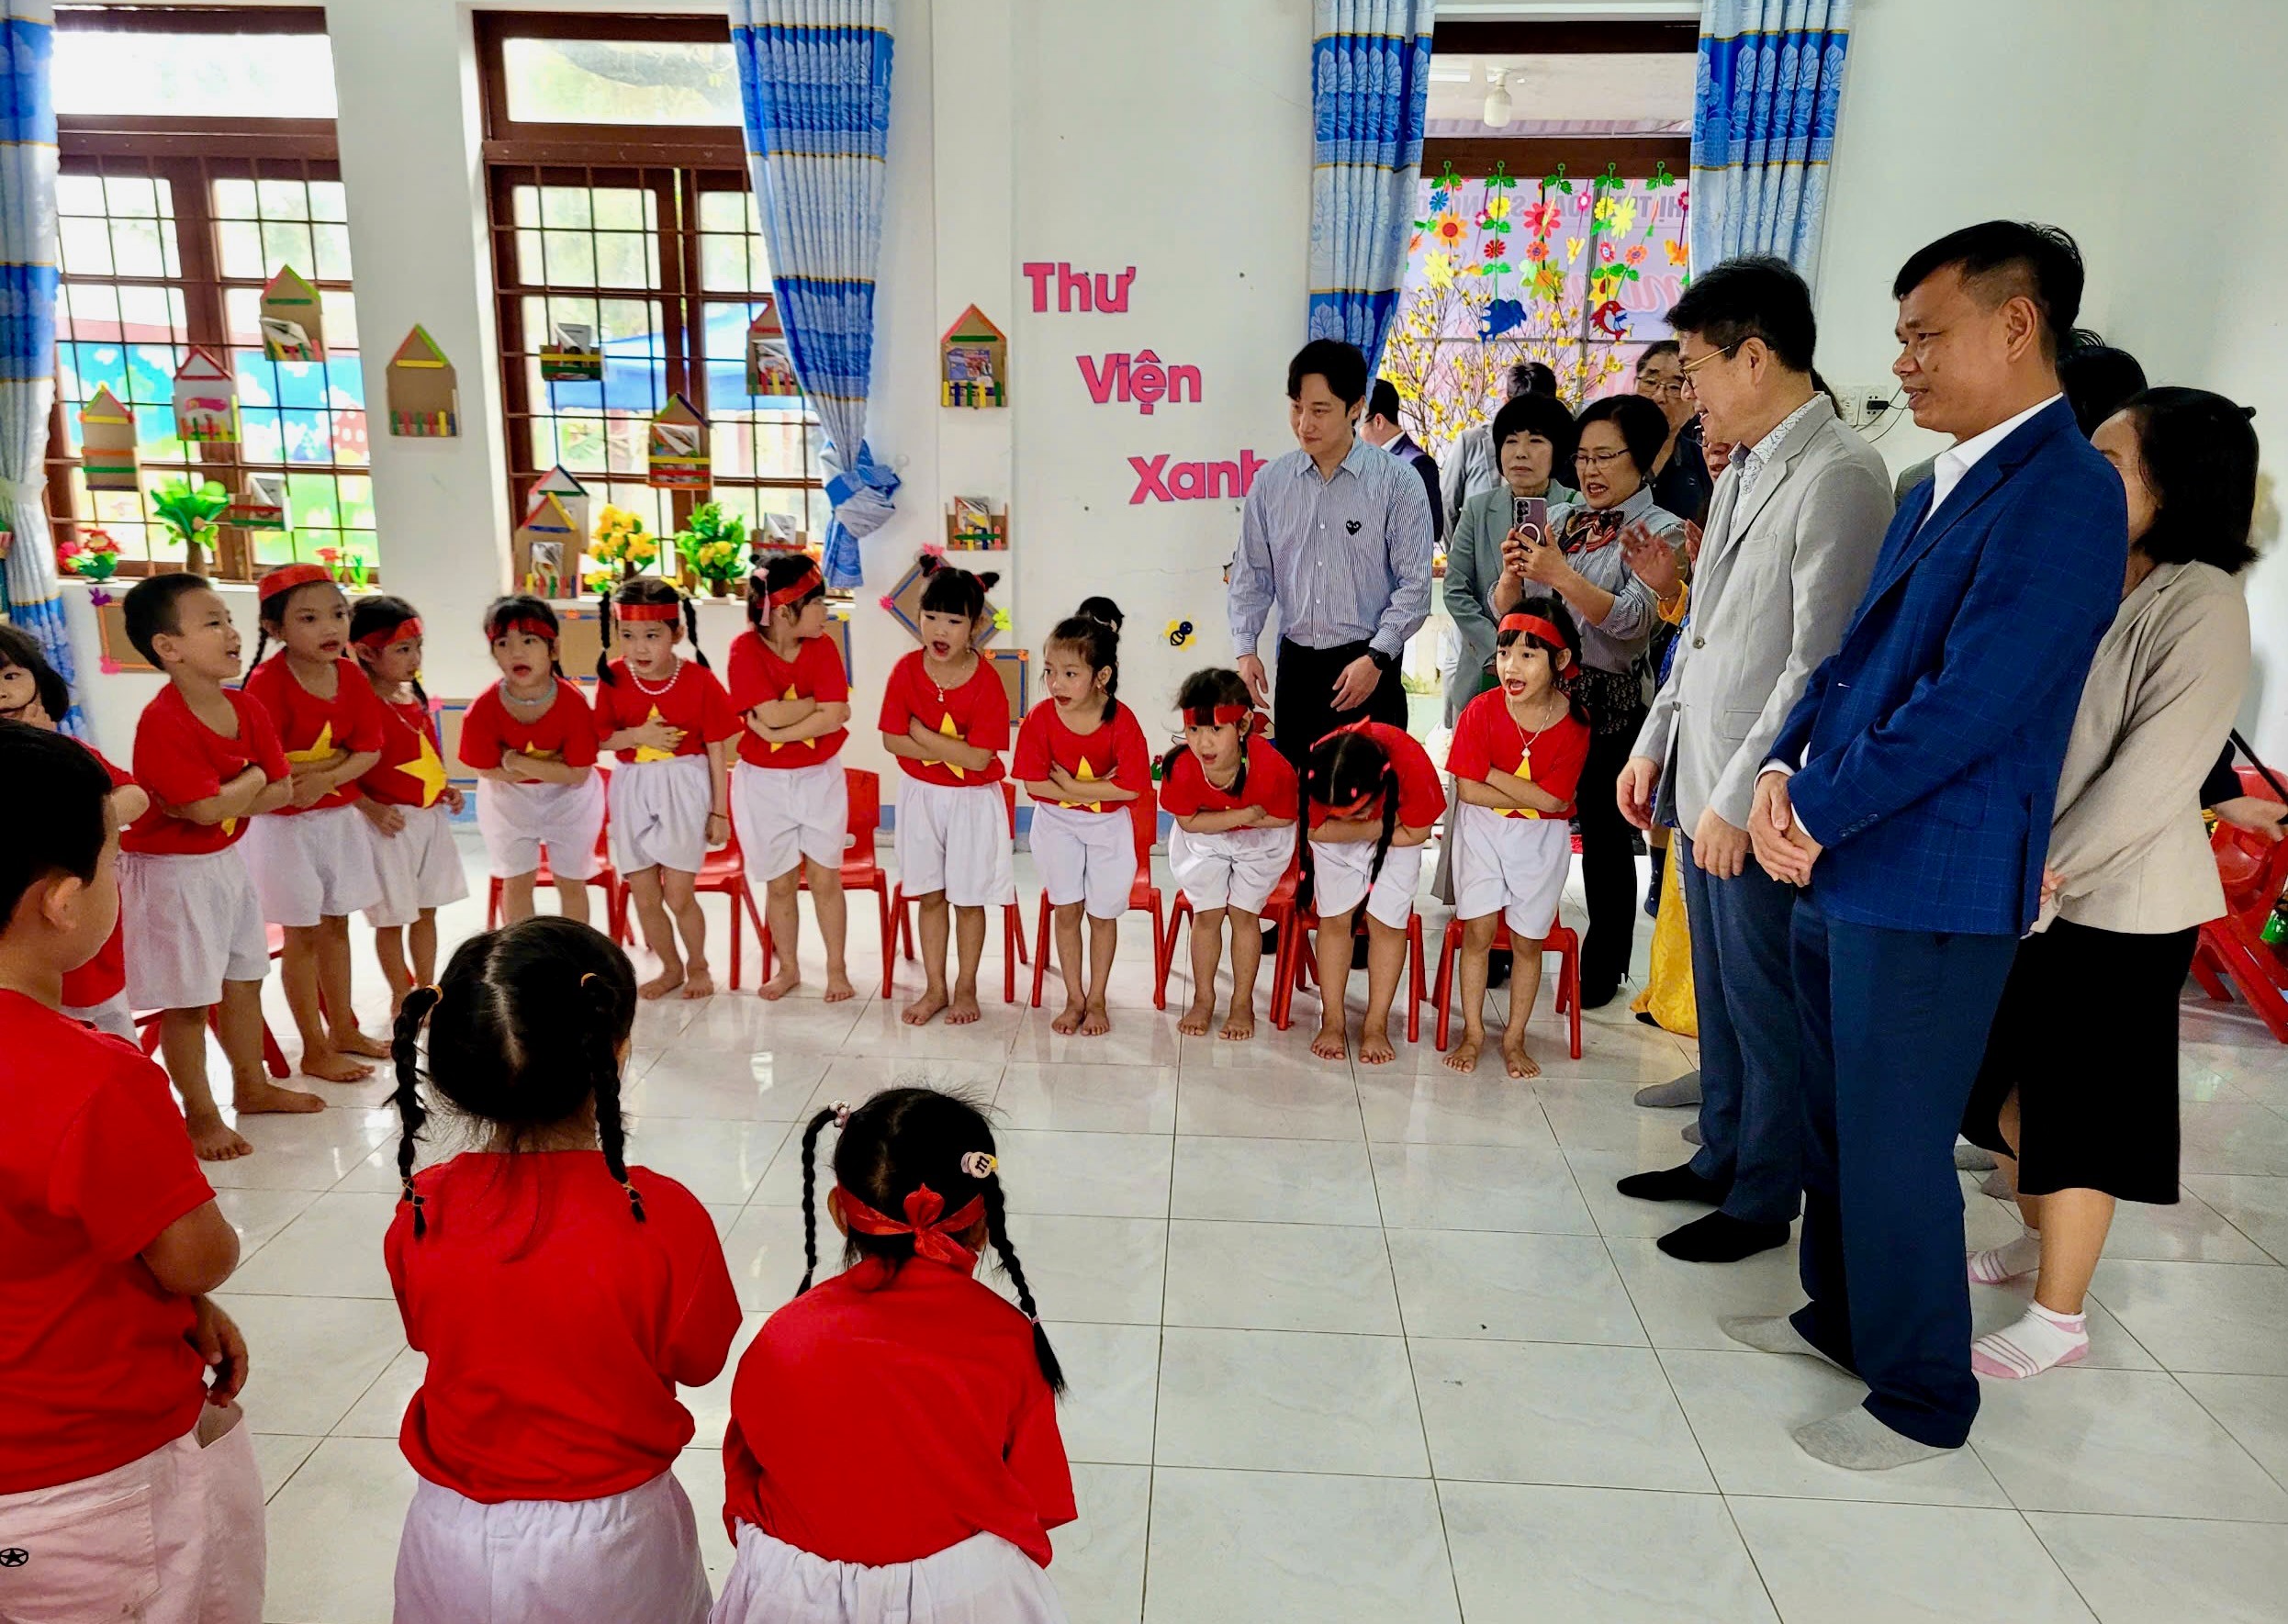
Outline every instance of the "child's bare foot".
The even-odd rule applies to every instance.
[[[1508,1076],[1516,1080],[1531,1079],[1541,1074],[1541,1066],[1526,1050],[1522,1033],[1506,1033],[1502,1044],[1502,1051]]]
[[[304,1114],[319,1112],[325,1108],[325,1101],[315,1093],[281,1087],[265,1077],[233,1085],[233,1109],[241,1115],[258,1114]]]
[[[1105,1004],[1093,1001],[1086,1005],[1086,1014],[1079,1029],[1079,1035],[1084,1036],[1097,1036],[1106,1035],[1111,1029],[1108,1009]]]
[[[1206,999],[1194,1003],[1179,1020],[1179,1034],[1193,1036],[1205,1036],[1213,1021],[1214,1008],[1212,994]]]
[[[957,988],[948,1005],[948,1025],[954,1025],[975,1024],[981,1020],[981,1009],[974,989],[964,990]]]
[[[1071,1036],[1079,1029],[1086,1011],[1084,1000],[1074,999],[1070,1001],[1051,1021],[1052,1032],[1061,1036]]]
[[[1370,1020],[1363,1025],[1359,1058],[1362,1063],[1373,1065],[1389,1063],[1395,1060],[1396,1051],[1387,1035],[1386,1025]]]
[[[199,1159],[217,1161],[239,1159],[252,1154],[254,1147],[222,1121],[219,1115],[202,1115],[186,1117],[186,1126],[196,1155]]]
[[[782,998],[801,985],[800,970],[791,962],[757,988],[757,995],[765,1001],[775,1002]]]
[[[903,1024],[914,1026],[925,1025],[948,1007],[949,1000],[943,991],[928,990],[903,1008],[901,1018]]]
[[[300,1073],[323,1081],[345,1083],[361,1081],[372,1075],[373,1068],[349,1057],[328,1050],[304,1053],[299,1065]]]
[[[658,1000],[683,985],[684,977],[679,968],[672,971],[663,969],[662,974],[639,985],[639,996],[645,1000]]]
[[[845,970],[830,967],[823,1001],[830,1004],[852,1000],[856,995],[855,989]]]
[[[392,1049],[387,1042],[368,1036],[355,1027],[331,1034],[331,1041],[337,1053],[382,1059],[391,1058]]]
[[[1218,1035],[1220,1039],[1226,1041],[1247,1041],[1251,1039],[1255,1029],[1255,1015],[1251,1002],[1245,1007],[1234,1003]]]
[[[703,964],[693,964],[682,986],[681,997],[686,1000],[704,999],[714,995],[715,989],[710,970]]]
[[[1315,1036],[1310,1046],[1312,1054],[1319,1058],[1330,1059],[1345,1059],[1348,1054],[1347,1035],[1343,1025],[1337,1023],[1324,1023]]]
[[[1478,1062],[1483,1046],[1483,1035],[1465,1033],[1452,1050],[1442,1058],[1441,1062],[1448,1070],[1465,1074],[1474,1071]]]

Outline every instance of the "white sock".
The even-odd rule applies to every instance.
[[[1978,1283],[1995,1284],[2035,1271],[2039,1267],[2041,1252],[2039,1233],[2030,1231],[2002,1247],[1972,1253],[1968,1261],[1968,1277]]]
[[[1972,1350],[1972,1366],[1978,1373],[1998,1379],[2023,1379],[2064,1363],[2079,1362],[2087,1353],[2089,1344],[2085,1314],[2059,1315],[2036,1303],[2029,1305],[2025,1315],[2013,1326],[1977,1338]]]

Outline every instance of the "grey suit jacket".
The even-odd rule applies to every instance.
[[[1742,496],[1740,462],[1729,465],[1717,485],[1690,593],[1688,622],[1632,754],[1664,763],[1657,806],[1688,834],[1708,807],[1734,826],[1746,826],[1757,772],[1816,666],[1834,651],[1871,576],[1894,508],[1889,475],[1879,454],[1838,419],[1823,397],[1790,431],[1751,492]]]
[[[1493,445],[1490,422],[1464,431],[1440,470],[1445,535],[1452,534],[1460,520],[1462,510],[1470,497],[1503,484]]]

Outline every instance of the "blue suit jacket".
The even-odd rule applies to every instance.
[[[1811,893],[1830,916],[1870,925],[1937,933],[2021,935],[2035,918],[2061,761],[2093,651],[2119,607],[2126,549],[2125,500],[2120,478],[2084,438],[2062,398],[2036,415],[1980,460],[1932,515],[1933,483],[1919,485],[1894,516],[1867,590],[1836,653],[1820,666],[1772,748],[1773,759],[1800,764],[1789,788],[1802,825],[1827,847],[1812,871]]]

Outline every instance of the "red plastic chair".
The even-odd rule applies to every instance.
[[[609,814],[599,829],[596,850],[601,864],[585,883],[604,890],[607,913],[606,933],[614,942],[629,940],[624,901],[624,889],[610,857],[608,838]],[[504,881],[495,875],[489,884],[487,923],[488,930],[498,928],[500,923]],[[555,883],[544,850],[533,879],[535,893]]]
[[[2279,1042],[2288,1044],[2288,963],[2260,935],[2275,902],[2288,887],[2288,841],[2266,842],[2259,834],[2219,822],[2211,841],[2227,901],[2227,914],[2199,927],[2192,975],[2213,1000],[2230,1002],[2226,982],[2238,990]],[[2253,767],[2238,768],[2246,793],[2271,796],[2273,792]]]
[[[1293,960],[1300,933],[1295,928],[1294,903],[1300,871],[1299,850],[1273,889],[1258,918],[1275,928],[1279,938],[1273,969],[1272,1018],[1275,1026],[1284,1031],[1291,1023],[1291,1013],[1283,993],[1294,975]],[[1194,911],[1191,899],[1180,887],[1176,891],[1161,937],[1161,949],[1156,969],[1155,1006],[1162,1011],[1166,1008],[1168,985],[1172,970],[1178,926],[1194,918]]]
[[[1157,978],[1155,1009],[1165,1010],[1165,973],[1159,970],[1165,949],[1165,930],[1161,893],[1152,879],[1151,853],[1157,834],[1158,806],[1156,792],[1149,784],[1130,806],[1138,869],[1129,895],[1128,911],[1146,911],[1151,915],[1154,962]],[[1052,907],[1044,892],[1040,898],[1033,961],[1032,1008],[1040,1009],[1051,950]]]
[[[891,886],[876,853],[880,823],[880,775],[869,769],[845,767],[848,809],[848,834],[840,871],[843,892],[872,891],[878,899],[883,969],[882,986],[885,996],[891,986],[897,935],[891,906]],[[763,980],[769,980],[775,967],[775,948],[766,918],[758,924]],[[808,890],[807,864],[799,871],[798,890]]]
[[[1284,1030],[1290,1023],[1293,994],[1310,986],[1315,980],[1315,935],[1319,921],[1313,910],[1294,910],[1294,931],[1282,934],[1281,956],[1288,959],[1291,967],[1287,976],[1274,986],[1273,1017],[1275,1025]],[[1410,912],[1406,933],[1409,961],[1407,1037],[1409,1044],[1419,1041],[1420,1007],[1427,996],[1426,959],[1421,917],[1418,909]],[[1365,935],[1365,899],[1362,899],[1354,917],[1353,936]],[[1307,935],[1313,938],[1312,947],[1305,948],[1301,939]],[[1289,950],[1289,936],[1295,939],[1294,950]]]
[[[1578,1060],[1582,1054],[1578,939],[1574,930],[1556,922],[1543,942],[1542,953],[1557,952],[1562,961],[1553,989],[1555,1012],[1569,1017],[1571,1058]],[[1432,997],[1437,1008],[1436,1047],[1442,1053],[1448,1048],[1453,970],[1464,935],[1464,922],[1458,917],[1451,921],[1445,932]],[[1514,950],[1506,922],[1498,924],[1492,946],[1496,950]]]
[[[1016,965],[1027,961],[1020,904],[1013,902],[1003,906],[1003,930],[1004,962],[1004,1002],[1017,1003]],[[909,902],[901,879],[894,889],[890,906],[897,925],[904,958],[915,959],[912,917],[908,911]],[[1014,841],[1015,826],[1015,785],[1005,778],[1001,782],[1011,836]],[[882,991],[886,997],[892,987],[892,975],[885,973]],[[885,947],[885,970],[895,969]]]
[[[263,1025],[263,1050],[265,1068],[274,1078],[282,1080],[291,1075],[291,1070],[265,1018]],[[133,1017],[142,1052],[148,1056],[156,1052],[160,1040],[160,1022],[164,1011],[151,1011]],[[265,924],[267,955],[273,962],[281,957],[284,944],[284,928],[275,924]],[[207,1012],[207,1025],[219,1036],[219,1006],[211,1006]]]

